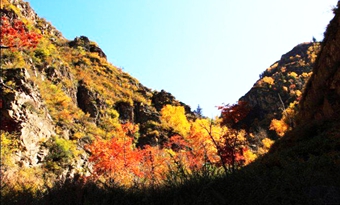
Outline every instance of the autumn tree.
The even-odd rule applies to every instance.
[[[188,134],[190,128],[190,124],[186,117],[185,112],[185,110],[183,106],[179,106],[167,105],[161,109],[161,121],[164,127],[168,129],[173,129],[173,131],[183,136]]]
[[[29,30],[23,22],[17,19],[11,20],[6,16],[4,14],[1,18],[1,23],[0,44],[0,48],[3,49],[9,49],[14,50],[14,49],[18,50],[26,48],[35,48],[37,45],[41,36],[41,35]]]
[[[161,184],[167,181],[171,183],[181,182],[189,176],[196,173],[204,174],[204,176],[210,176],[214,168],[223,169],[225,173],[234,172],[237,168],[249,163],[255,159],[257,156],[248,149],[245,131],[231,128],[224,125],[223,118],[213,120],[205,118],[200,118],[193,121],[188,121],[183,107],[167,105],[162,110],[162,123],[165,127],[173,130],[175,134],[169,137],[168,141],[161,145],[155,146],[146,145],[142,148],[137,148],[133,142],[134,134],[138,129],[132,123],[127,123],[117,127],[112,133],[113,138],[105,139],[98,137],[89,145],[85,148],[90,152],[90,156],[89,160],[93,163],[93,176],[96,180],[100,180],[104,179],[105,184],[112,181],[116,184],[128,186],[153,186]],[[234,123],[241,119],[244,113],[229,112],[236,116],[230,118]]]
[[[141,166],[140,171],[143,184],[153,186],[161,184],[166,178],[169,171],[169,165],[168,167],[169,162],[168,153],[163,149],[161,149],[157,146],[151,147],[153,146],[147,145],[141,149],[137,151],[142,155],[141,162]]]
[[[240,129],[240,122],[248,115],[250,111],[250,107],[246,102],[242,101],[238,101],[238,103],[233,105],[227,105],[219,107],[222,117],[221,126],[228,126],[229,128],[227,132],[220,138],[222,138],[219,143],[215,142],[214,143],[218,150],[218,153],[220,157],[225,170],[229,170],[231,169],[233,173],[237,167],[243,164],[248,163],[256,158],[256,155],[251,152],[247,147],[248,145],[246,137],[247,133],[243,130]],[[245,156],[249,157],[246,160]],[[228,164],[228,168],[226,167]]]
[[[244,163],[245,159],[244,161],[243,151],[245,151],[246,140],[244,136],[244,131],[238,131],[234,129],[228,129],[220,138],[219,140],[215,140],[213,136],[211,135],[210,130],[207,130],[212,141],[217,150],[217,153],[220,158],[220,166],[222,166],[227,173],[229,171],[234,172],[236,168],[236,167],[240,166]]]
[[[270,130],[274,130],[277,134],[277,135],[281,137],[285,134],[289,127],[289,126],[283,119],[277,120],[278,119],[273,119],[271,122],[270,126],[269,127]]]
[[[281,137],[284,136],[285,133],[290,130],[294,127],[296,111],[298,105],[298,101],[295,101],[291,103],[290,104],[286,109],[283,104],[283,110],[281,119],[273,119],[269,127],[270,130],[274,130],[277,134],[277,135]]]
[[[208,119],[198,119],[191,123],[190,134],[185,138],[191,143],[192,151],[196,157],[196,158],[200,159],[200,166],[205,166],[211,164],[217,164],[220,160],[220,159],[217,153],[217,149],[212,140],[218,141],[225,131],[225,127],[219,126],[218,119],[214,120]]]
[[[191,162],[193,158],[192,159],[190,148],[191,150],[191,146],[189,142],[179,135],[173,135],[165,145],[165,149],[168,155],[169,159],[169,170],[172,178],[175,180],[184,178],[191,173],[193,167]]]
[[[100,181],[109,186],[115,185],[131,187],[132,186],[154,186],[162,183],[165,179],[169,171],[169,167],[170,160],[167,151],[158,147],[153,147],[148,145],[143,147],[143,149],[137,148],[133,142],[134,136],[137,130],[137,127],[131,123],[128,123],[119,125],[114,132],[114,136],[110,139],[104,139],[98,136],[94,139],[92,143],[86,146],[86,150],[90,153],[89,161],[93,163],[92,179],[96,181]]]
[[[205,164],[210,163],[219,167],[223,167],[225,172],[234,171],[237,167],[242,166],[249,163],[255,159],[256,155],[251,152],[247,147],[247,141],[245,136],[246,134],[244,130],[239,130],[233,129],[221,124],[221,119],[212,120],[210,119],[198,119],[192,124],[190,133],[187,137],[192,147],[192,151],[195,155],[193,156],[199,156],[200,162],[201,164]]]
[[[239,128],[239,122],[245,118],[249,113],[251,109],[247,102],[242,101],[238,101],[238,103],[233,105],[229,105],[229,104],[222,106],[218,107],[219,110],[221,110],[221,114],[222,120],[221,125],[225,125],[230,127],[233,128]]]
[[[266,77],[263,77],[262,81],[270,85],[273,85],[275,81],[272,77],[264,76]]]
[[[261,147],[258,148],[258,152],[261,156],[262,155],[268,152],[274,142],[274,141],[269,138],[265,137],[267,138],[262,139],[261,142]]]
[[[128,123],[121,126],[116,133],[116,136],[110,139],[106,140],[99,137],[96,137],[92,144],[88,145],[86,148],[91,154],[89,158],[90,162],[94,163],[93,170],[93,176],[97,179],[103,178],[112,180],[116,184],[129,186],[132,185],[133,181],[141,175],[140,168],[140,163],[142,156],[134,147],[133,143],[133,139],[130,135],[134,130],[133,124]]]

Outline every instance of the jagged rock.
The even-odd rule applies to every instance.
[[[77,99],[77,103],[79,108],[85,113],[89,113],[91,118],[92,117],[95,121],[95,122],[98,120],[99,116],[99,109],[97,104],[99,103],[99,99],[95,97],[95,94],[88,89],[85,84],[81,81],[80,80],[77,90],[77,95],[76,93]]]
[[[163,90],[162,90],[159,92],[155,91],[153,95],[151,100],[153,105],[156,109],[158,111],[160,111],[165,105],[169,104],[173,104],[175,101],[175,97],[171,95],[171,93],[166,92]]]
[[[136,92],[140,93],[143,97],[148,98],[153,95],[152,92],[152,90],[146,87],[140,83],[138,83],[138,90]]]
[[[196,115],[192,112],[190,106],[189,106],[184,103],[177,101],[173,95],[163,90],[159,91],[161,92],[155,91],[151,99],[152,101],[152,105],[155,107],[157,111],[161,111],[161,110],[164,106],[169,104],[175,106],[183,106],[185,110],[186,116],[190,119],[196,119]]]
[[[45,73],[46,73],[46,77],[56,85],[63,82],[66,79],[73,83],[74,79],[74,76],[71,74],[70,69],[70,68],[65,65],[61,65],[57,68],[52,66],[50,66],[44,69]],[[77,102],[77,89],[74,85],[74,87],[70,86],[71,87],[66,87],[64,86],[63,88],[66,94],[72,98],[73,102]]]
[[[121,101],[122,102],[118,102],[115,104],[115,108],[119,114],[119,119],[122,123],[129,122],[133,122],[134,120],[134,108],[129,102],[125,102]]]
[[[9,2],[17,7],[21,14],[24,16],[36,25],[40,30],[42,34],[46,34],[57,37],[58,38],[64,39],[61,33],[62,32],[60,32],[48,22],[42,18],[40,18],[30,6],[31,5],[27,2],[24,2],[20,0],[10,0]],[[17,18],[18,15],[13,12],[7,13],[7,15],[8,16],[11,18]],[[5,11],[6,13],[6,10],[2,10],[2,12]]]
[[[79,36],[81,37],[76,37],[74,40],[69,42],[69,46],[75,48],[79,46],[83,47],[87,51],[98,53],[99,56],[105,58],[106,60],[106,55],[102,50],[102,49],[95,45],[96,44],[91,43],[89,39],[85,36]]]
[[[36,85],[34,85],[32,81],[29,80],[30,77],[26,69],[22,68],[10,69],[3,70],[3,84],[1,88],[4,95],[3,98],[5,102],[3,107],[1,110],[1,122],[6,122],[7,126],[1,126],[2,131],[14,132],[18,133],[21,144],[23,147],[17,154],[19,157],[22,165],[31,166],[37,166],[48,153],[47,149],[42,146],[42,143],[47,141],[51,136],[55,135],[54,126],[51,118],[44,104]],[[11,87],[5,84],[10,81],[16,83]],[[3,91],[7,88],[10,90]],[[10,123],[14,123],[9,126]]]
[[[50,80],[55,84],[61,83],[60,82],[64,79],[73,80],[74,78],[71,73],[69,68],[67,66],[63,65],[62,65],[57,68],[52,66],[44,69],[47,77]]]
[[[38,16],[29,5],[29,3],[27,2],[15,1],[11,1],[15,4],[16,4],[19,9],[23,15],[30,19],[34,21],[38,19],[39,18]]]
[[[162,130],[162,129],[159,125],[160,122],[161,124],[160,115],[154,107],[138,102],[134,103],[135,122],[140,124],[139,130],[140,136],[138,140],[137,146],[142,147],[146,145],[150,145],[154,146],[158,144],[159,142],[160,134]]]
[[[141,123],[149,121],[159,122],[160,124],[160,115],[153,106],[145,105],[139,102],[135,102],[134,105],[134,122],[137,123]]]

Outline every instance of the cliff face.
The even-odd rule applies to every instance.
[[[339,9],[340,3],[339,1],[337,7],[334,11],[335,15],[330,22],[325,33],[324,40],[321,45],[321,49],[316,60],[310,79],[307,83],[303,94],[299,103],[299,111],[296,116],[296,126],[292,131],[287,133],[284,137],[272,146],[271,153],[280,153],[290,149],[294,150],[294,154],[304,160],[308,159],[312,156],[325,156],[330,159],[338,156],[340,145],[340,97],[340,13]],[[337,163],[335,167],[340,166]],[[305,148],[310,146],[312,148]]]
[[[317,59],[316,64],[313,70],[313,75],[308,83],[304,94],[300,104],[300,111],[298,116],[299,124],[307,123],[315,120],[319,121],[333,119],[339,119],[340,115],[340,12],[337,8],[335,11],[335,16],[331,21],[327,29],[319,57]],[[338,1],[338,8],[340,4]]]
[[[68,40],[46,20],[39,17],[26,2],[19,0],[4,0],[1,4],[1,16],[6,16],[10,21],[21,20],[29,30],[42,35],[39,43],[35,49],[1,49],[1,57],[0,61],[2,73],[1,78],[1,141],[7,146],[1,154],[6,155],[8,160],[2,160],[2,171],[13,169],[41,167],[63,177],[72,176],[76,173],[83,174],[91,167],[87,162],[88,155],[84,149],[84,145],[97,135],[109,138],[114,136],[114,130],[122,123],[135,123],[139,128],[139,136],[136,137],[137,145],[156,144],[166,140],[169,131],[161,127],[160,112],[163,106],[168,104],[185,107],[187,116],[191,119],[195,117],[188,106],[178,101],[170,93],[154,91],[142,85],[139,81],[108,62],[105,54],[100,47],[85,36],[77,37],[73,40]]]
[[[291,188],[293,184],[298,188],[296,192],[301,196],[305,195],[305,201],[299,204],[340,204],[340,177],[339,173],[340,165],[339,161],[340,153],[340,55],[340,2],[338,2],[337,9],[334,10],[335,16],[328,26],[322,43],[321,48],[312,71],[313,73],[306,85],[302,98],[299,103],[299,111],[296,117],[296,125],[292,131],[288,132],[279,140],[274,143],[267,155],[260,159],[257,167],[258,171],[254,175],[257,177],[263,173],[268,172],[262,175],[267,176],[277,172],[277,177],[272,177],[275,179],[281,178],[277,183],[278,187],[283,187],[287,184],[287,189],[281,189],[279,193],[290,198],[292,193]],[[269,186],[268,191],[276,186]],[[304,178],[307,180],[300,180]]]
[[[41,146],[41,144],[49,140],[53,134],[55,136],[55,127],[46,107],[39,92],[34,83],[30,80],[30,76],[26,69],[11,69],[3,71],[3,76],[6,76],[2,89],[3,104],[1,111],[1,129],[2,131],[6,130],[12,133],[20,133],[18,137],[19,137],[21,145],[24,149],[18,149],[16,153],[16,160],[26,166],[37,166],[46,156],[49,150],[45,147]],[[11,82],[16,86],[6,86],[7,82]]]
[[[320,49],[320,43],[303,43],[295,47],[290,51],[282,56],[280,60],[276,62],[264,71],[260,76],[260,78],[254,85],[240,100],[247,102],[252,109],[247,117],[242,122],[246,128],[256,132],[258,129],[262,128],[267,130],[272,119],[278,119],[282,118],[285,109],[290,108],[293,110],[297,110],[297,104],[301,97],[305,85],[312,73],[312,67],[314,66],[315,60]]]

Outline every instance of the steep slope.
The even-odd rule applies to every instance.
[[[340,107],[339,103],[340,99],[340,54],[339,50],[340,42],[340,14],[339,9],[334,10],[335,16],[330,23],[327,28],[321,50],[313,68],[313,74],[307,84],[301,100],[299,104],[299,111],[296,116],[297,129],[290,133],[279,143],[274,146],[272,150],[280,150],[290,146],[295,143],[306,140],[313,139],[313,137],[324,135],[324,141],[331,140],[333,143],[330,150],[321,150],[319,151],[327,153],[333,150],[339,152],[340,148],[339,140],[340,134]],[[338,1],[338,9],[340,4]]]
[[[195,118],[189,107],[165,91],[154,91],[142,85],[139,81],[106,60],[106,55],[98,45],[84,36],[77,37],[73,40],[68,40],[46,20],[38,16],[27,3],[20,0],[3,0],[1,4],[1,17],[8,18],[10,22],[20,21],[24,24],[25,30],[41,35],[37,47],[33,49],[19,48],[7,49],[5,45],[1,45],[1,125],[2,159],[2,171],[12,170],[14,174],[26,168],[40,167],[53,175],[67,177],[76,174],[86,174],[89,168],[87,161],[88,154],[84,149],[84,145],[96,136],[104,138],[110,138],[115,135],[115,131],[121,124],[128,123],[136,124],[139,128],[139,135],[135,137],[137,146],[148,144],[154,145],[167,140],[168,133],[173,131],[162,127],[160,116],[161,109],[168,104],[185,107],[187,118]]]
[[[254,85],[240,100],[248,103],[251,108],[249,115],[241,122],[248,129],[253,132],[263,129],[266,130],[268,129],[272,119],[280,119],[289,112],[284,111],[289,108],[293,112],[297,110],[297,104],[300,99],[305,85],[312,73],[312,67],[314,66],[315,60],[320,49],[320,43],[303,43],[296,46],[290,51],[282,56],[280,60],[276,62],[264,71],[260,76],[260,78]],[[290,119],[288,123],[292,128],[294,125],[294,119]],[[293,118],[293,113],[292,113],[286,118]]]
[[[307,85],[307,89],[301,101],[301,107],[299,115],[299,123],[301,124],[313,120],[324,120],[333,118],[338,119],[340,115],[340,105],[339,101],[340,97],[340,41],[339,42],[340,34],[340,18],[334,18],[329,25],[325,34],[320,57],[316,60],[316,65],[313,70],[313,75]],[[337,17],[340,10],[335,10]]]

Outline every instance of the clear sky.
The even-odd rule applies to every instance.
[[[220,114],[215,106],[234,103],[250,89],[259,77],[262,72],[299,43],[312,41],[313,36],[318,40],[323,40],[323,34],[328,23],[334,15],[331,10],[336,4],[338,0],[96,0],[27,0],[39,16],[50,22],[69,40],[82,35],[86,36],[97,43],[107,55],[109,62],[123,69],[149,88],[160,91],[162,89],[173,94],[177,99],[191,106],[192,110],[196,109],[198,104],[203,108],[203,114],[210,117]]]

